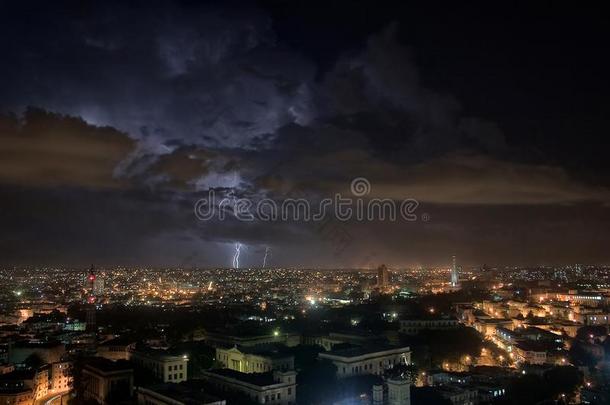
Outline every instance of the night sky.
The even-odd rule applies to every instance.
[[[361,267],[385,263],[391,266],[447,265],[454,253],[463,265],[610,264],[610,167],[608,138],[610,127],[610,60],[608,49],[610,18],[592,4],[545,2],[499,5],[495,2],[393,2],[335,1],[185,2],[129,1],[123,2],[5,1],[0,2],[0,263],[4,265],[66,265],[230,266],[236,242],[243,245],[241,266],[260,266],[267,248],[272,266]],[[298,196],[312,200],[349,191],[350,181],[359,176],[371,181],[370,198],[417,199],[419,221],[332,222],[329,226],[348,241],[339,243],[317,224],[290,221],[197,221],[192,206],[209,192],[252,199]]]

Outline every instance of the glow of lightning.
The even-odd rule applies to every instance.
[[[270,252],[270,248],[267,246],[265,250],[264,258],[263,259],[263,266],[261,267],[265,268],[267,263],[268,256]]]
[[[233,268],[239,268],[239,261],[240,251],[242,246],[239,242],[235,244],[235,252],[233,258]]]

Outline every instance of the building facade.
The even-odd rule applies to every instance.
[[[131,397],[133,390],[133,370],[129,364],[123,361],[113,362],[104,358],[96,357],[87,360],[82,372],[84,388],[84,399],[93,400],[103,405],[109,405],[114,404]]]
[[[235,347],[227,349],[216,348],[216,360],[222,364],[224,368],[228,368],[237,371],[248,373],[258,373],[276,370],[287,371],[294,369],[294,357],[279,350],[273,350],[273,347],[266,350],[253,350],[250,348],[242,348]]]
[[[456,329],[460,327],[460,324],[458,320],[454,318],[424,318],[420,319],[412,319],[400,320],[400,327],[399,332],[404,334],[415,335],[424,330],[441,330]]]
[[[129,351],[129,359],[133,362],[136,367],[140,367],[148,370],[152,372],[154,376],[163,382],[168,382],[179,383],[188,379],[187,370],[188,356],[176,356],[170,355],[163,351],[159,350],[136,351]]]
[[[247,397],[252,401],[261,404],[292,405],[296,403],[296,377],[297,373],[294,371],[283,372],[279,371],[264,373],[258,373],[250,374],[228,369],[218,369],[203,371],[203,379],[217,387],[222,391],[237,392]]]
[[[410,364],[411,360],[411,353],[409,347],[395,347],[387,345],[378,345],[370,348],[356,347],[319,353],[319,358],[330,360],[337,368],[337,376],[340,378],[367,374],[382,375],[385,370],[393,368],[396,364]]]

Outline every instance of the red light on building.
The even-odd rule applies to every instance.
[[[94,274],[90,274],[88,277],[88,280],[91,282],[95,281],[96,277]]]
[[[95,303],[95,297],[91,296],[89,296],[88,299],[88,303],[92,304]]]

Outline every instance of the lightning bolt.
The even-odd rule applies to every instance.
[[[235,244],[235,251],[232,264],[233,264],[233,268],[239,268],[239,261],[240,251],[242,246],[239,242]]]
[[[265,248],[265,252],[263,260],[263,264],[262,266],[263,268],[266,267],[268,257],[270,252],[270,248],[268,246]]]

